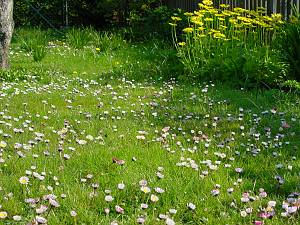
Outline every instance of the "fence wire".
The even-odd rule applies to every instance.
[[[300,11],[300,0],[214,0],[214,5],[217,6],[221,4],[227,4],[232,6],[230,7],[239,7],[251,10],[255,10],[260,7],[262,7],[266,9],[268,14],[275,13],[280,13],[282,14],[284,18],[288,19],[293,13],[293,7],[299,11]],[[180,8],[187,11],[192,11],[197,9],[198,8],[198,4],[202,2],[201,0],[166,0],[166,4],[170,7],[175,8]]]

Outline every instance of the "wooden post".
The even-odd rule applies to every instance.
[[[285,11],[286,3],[285,5],[286,1],[287,0],[281,0],[281,12],[284,19],[286,18],[286,14]]]
[[[267,1],[267,14],[270,15],[273,11],[273,2],[271,1]]]
[[[282,1],[278,0],[276,6],[276,13],[280,13],[281,11],[280,10],[281,6],[281,2]]]
[[[13,32],[14,25],[13,20],[13,0],[0,0],[0,69],[5,69],[9,68],[9,49]]]
[[[287,18],[289,21],[289,19],[291,15],[293,1],[292,0],[288,0],[287,3],[286,8],[287,6]]]
[[[66,0],[65,5],[66,3],[65,8],[66,8],[65,15],[65,22],[66,22],[65,26],[68,27],[69,25],[69,13],[68,4],[68,0]]]

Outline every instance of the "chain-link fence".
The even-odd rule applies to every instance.
[[[149,2],[155,2],[152,8],[161,5],[166,5],[170,8],[179,8],[190,11],[197,9],[199,3],[203,1],[199,0],[165,0],[163,1],[147,0],[136,1],[130,0],[49,0],[20,0],[15,1],[14,14],[14,18],[16,27],[25,26],[40,26],[48,28],[53,28],[57,29],[70,26],[86,26],[91,25],[98,27],[109,25],[113,23],[118,24],[127,23],[129,16],[144,15],[145,13],[142,8],[147,8],[150,4]],[[293,13],[292,7],[295,6],[299,11],[300,7],[300,0],[215,0],[213,1],[216,6],[220,4],[229,4],[233,7],[240,7],[253,10],[257,9],[259,7],[263,7],[267,9],[268,14],[276,12],[277,13],[281,13],[287,20]]]
[[[124,15],[127,11],[129,4],[129,0],[106,0],[102,1],[92,0],[20,0],[15,2],[14,11],[14,18],[16,27],[25,26],[41,26],[49,28],[60,28],[70,26],[85,26],[87,25],[102,26],[110,22],[117,21],[122,21]]]
[[[252,10],[256,10],[257,8],[262,7],[266,9],[268,14],[275,13],[280,13],[284,16],[283,17],[288,19],[290,17],[289,16],[293,14],[293,7],[294,7],[299,10],[300,10],[300,0],[214,0],[213,2],[215,6],[219,6],[221,4],[228,4],[232,6],[230,7],[239,7]],[[175,8],[180,8],[188,11],[192,11],[198,8],[198,3],[202,3],[202,0],[180,0],[182,1],[174,0],[166,0],[166,4],[170,7]]]

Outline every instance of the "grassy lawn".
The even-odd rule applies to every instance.
[[[60,42],[47,49],[48,53],[41,63],[33,62],[32,56],[21,49],[19,42],[14,42],[11,55],[12,72],[0,86],[0,224],[26,224],[34,219],[49,224],[176,224],[250,224],[254,221],[262,221],[266,224],[299,224],[299,218],[294,209],[299,209],[299,193],[300,157],[300,98],[295,94],[272,90],[257,93],[253,91],[233,90],[220,84],[207,83],[183,84],[172,79],[174,61],[171,48],[157,40],[144,43],[125,43],[121,48],[106,52],[96,51],[94,47],[76,50]],[[21,215],[21,222],[17,221],[16,215]],[[14,82],[19,77],[20,81]]]

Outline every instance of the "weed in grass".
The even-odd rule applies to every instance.
[[[33,58],[35,62],[39,62],[42,61],[45,57],[47,53],[47,48],[45,46],[37,45],[33,47],[32,52]]]
[[[86,46],[88,45],[91,40],[91,38],[90,29],[83,29],[77,28],[73,28],[66,32],[66,42],[71,46],[77,49],[82,49]]]

